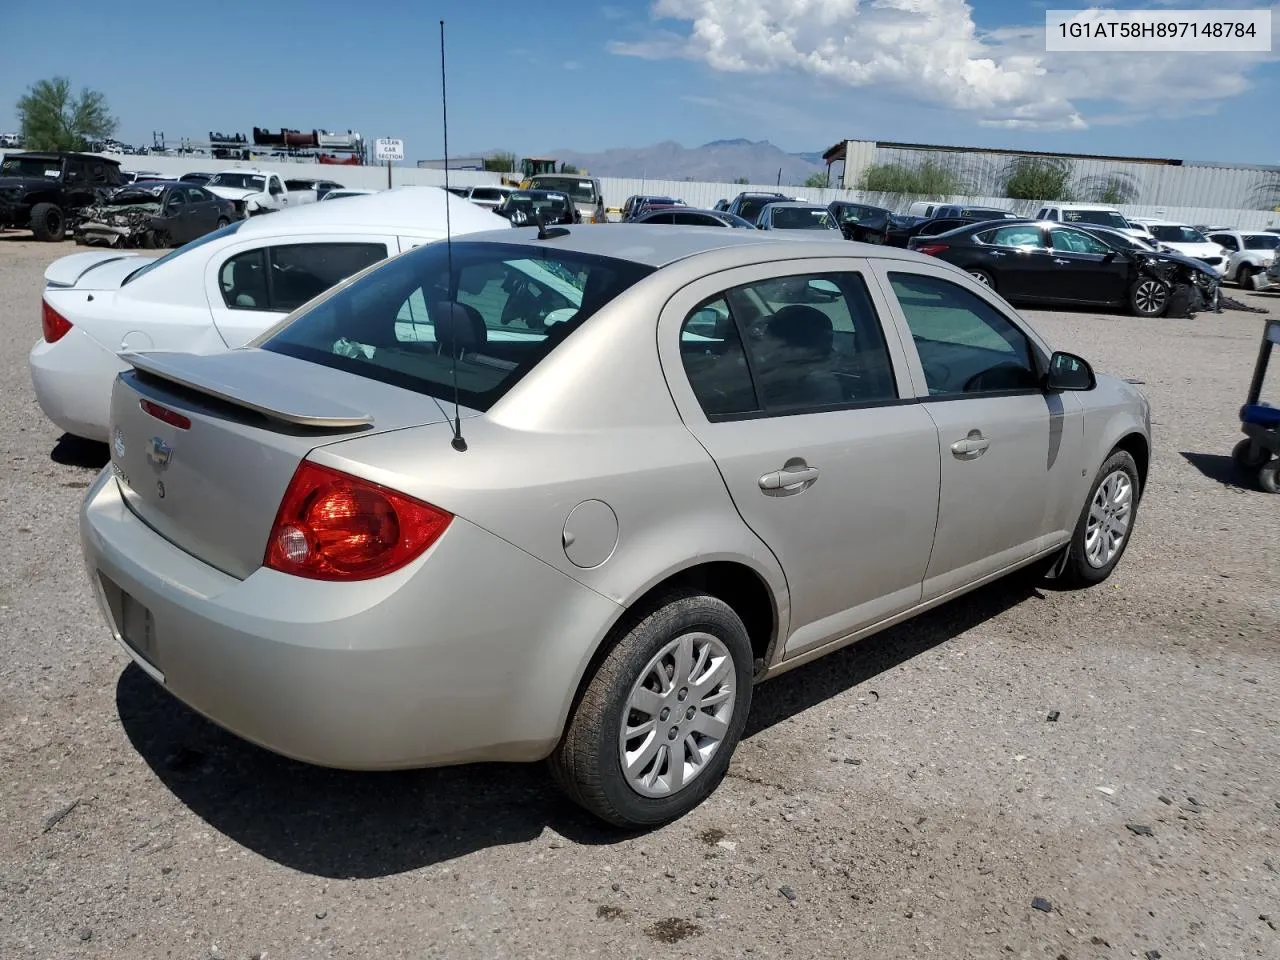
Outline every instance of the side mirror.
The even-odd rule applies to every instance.
[[[1078,356],[1060,351],[1055,351],[1050,359],[1049,370],[1045,378],[1045,389],[1052,391],[1086,391],[1094,389],[1097,383],[1095,374],[1088,362]]]
[[[1103,257],[1103,263],[1110,263],[1114,261],[1117,256],[1117,252],[1113,250],[1109,250]]]

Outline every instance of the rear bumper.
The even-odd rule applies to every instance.
[[[86,568],[113,635],[133,660],[183,702],[229,731],[272,751],[318,765],[354,769],[391,769],[487,760],[532,761],[548,755],[560,736],[576,684],[597,642],[620,611],[615,604],[480,528],[456,518],[440,541],[411,567],[377,580],[351,584],[317,583],[261,568],[243,581],[224,575],[161,537],[130,512],[108,467],[88,491],[79,517]]]
[[[33,387],[39,406],[46,417],[61,429],[74,436],[104,442],[108,439],[109,404],[112,385],[117,373],[130,368],[113,353],[103,347],[75,326],[54,344],[41,340],[31,349],[28,362]]]

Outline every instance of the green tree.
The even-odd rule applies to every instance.
[[[810,188],[826,188],[828,185],[827,179],[828,175],[824,172],[815,172],[804,181],[803,186]]]
[[[514,153],[507,151],[500,151],[484,159],[483,164],[486,171],[504,173],[512,173],[516,171],[517,158]]]
[[[1070,183],[1072,168],[1070,161],[1060,158],[1042,158],[1018,157],[1009,162],[1004,172],[1004,196],[1010,199],[1052,201],[1066,201],[1071,199]],[[1110,186],[1118,188],[1118,183]]]
[[[24,146],[29,150],[52,151],[76,151],[88,149],[89,141],[107,139],[117,130],[118,120],[110,115],[105,97],[101,92],[83,88],[77,96],[73,96],[70,82],[65,76],[35,82],[17,102],[17,110]]]
[[[731,181],[735,184],[744,185],[750,182],[747,177],[739,177]]]
[[[906,194],[935,198],[956,195],[963,192],[963,184],[960,177],[953,171],[935,160],[926,160],[914,166],[899,163],[873,164],[864,170],[859,179],[859,189],[869,192]]]

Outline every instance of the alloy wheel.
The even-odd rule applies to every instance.
[[[652,798],[666,797],[680,792],[703,773],[727,736],[737,699],[737,677],[730,651],[722,641],[709,633],[698,631],[683,634],[665,645],[646,665],[627,696],[618,738],[619,759],[626,783],[638,794]]]
[[[1167,292],[1163,284],[1155,280],[1145,280],[1138,287],[1135,294],[1135,299],[1139,312],[1146,314],[1156,314],[1164,307],[1167,296]]]
[[[1124,470],[1115,470],[1106,476],[1097,489],[1090,506],[1084,541],[1084,551],[1087,562],[1096,569],[1103,568],[1115,558],[1122,548],[1129,532],[1133,505],[1133,486],[1129,476]]]

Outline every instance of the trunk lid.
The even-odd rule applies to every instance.
[[[130,252],[96,251],[73,254],[59,258],[46,268],[44,279],[46,287],[92,289],[118,289],[125,277],[153,259]]]
[[[210,565],[242,580],[261,566],[269,534],[282,498],[299,463],[316,447],[357,436],[439,422],[448,419],[438,403],[430,397],[276,353],[250,349],[210,355],[166,353],[124,354],[123,359],[134,367],[117,378],[111,395],[111,466],[129,508],[160,535]]]

